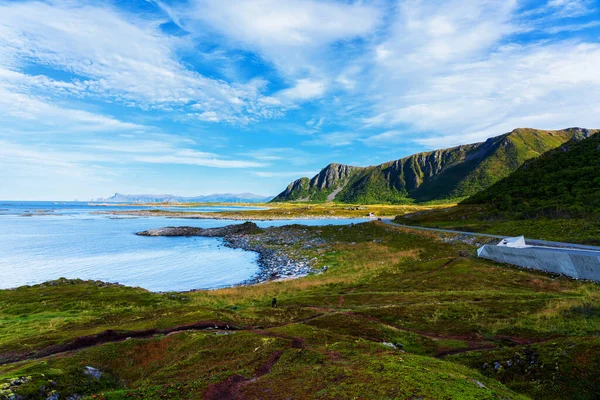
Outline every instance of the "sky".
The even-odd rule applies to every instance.
[[[0,0],[0,200],[87,200],[119,193],[131,194],[166,193],[187,196],[226,192],[276,195],[293,179],[313,175],[330,162],[364,166],[378,164],[419,152],[485,140],[520,127],[559,129],[570,127],[600,128],[600,3],[595,0],[171,0],[58,0],[36,1]]]

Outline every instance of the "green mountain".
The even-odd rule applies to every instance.
[[[311,179],[302,178],[291,183],[284,191],[274,198],[272,202],[298,201],[315,202],[335,201],[345,203],[401,203],[464,198],[475,194],[504,178],[519,168],[526,160],[536,157],[569,141],[584,139],[597,131],[575,128],[553,131],[522,128],[503,135],[491,138],[483,142],[416,154],[394,161],[375,166],[359,167],[336,164],[330,164]]]
[[[581,141],[573,140],[556,149],[550,151],[538,158],[530,160],[509,176],[481,192],[467,199],[462,203],[469,204],[490,204],[503,211],[516,211],[539,214],[557,214],[579,212],[600,212],[600,135],[595,135]]]

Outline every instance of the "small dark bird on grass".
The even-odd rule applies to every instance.
[[[277,300],[278,299],[274,298],[272,300],[272,308],[276,308],[277,306]]]

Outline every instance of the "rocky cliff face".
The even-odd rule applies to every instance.
[[[273,202],[294,200],[299,201],[310,201],[327,200],[331,193],[338,192],[347,184],[350,178],[359,172],[365,170],[365,168],[339,164],[332,163],[323,169],[316,175],[312,179],[304,178],[299,179],[293,182],[281,193],[273,199]]]
[[[356,172],[364,169],[364,168],[346,165],[332,163],[319,172],[316,176],[311,179],[310,186],[318,189],[325,190],[332,188],[339,185],[347,180]]]
[[[349,203],[372,203],[424,201],[443,199],[463,198],[474,194],[488,187],[517,169],[527,160],[536,157],[573,139],[579,140],[588,137],[598,131],[579,128],[572,128],[556,131],[549,131],[521,128],[506,134],[488,139],[484,142],[416,154],[394,161],[366,168],[331,163],[311,179],[303,178],[293,182],[272,201],[309,201],[314,202],[335,201]]]

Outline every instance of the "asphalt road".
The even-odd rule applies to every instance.
[[[444,229],[413,226],[395,223],[390,220],[381,220],[385,223],[393,226],[397,226],[410,229],[439,232],[465,235],[470,236],[491,237],[489,238],[505,239],[507,236],[496,235],[461,231]],[[531,239],[526,238],[526,243],[530,245],[542,246],[571,248],[595,251],[600,251],[600,247],[560,242]]]

